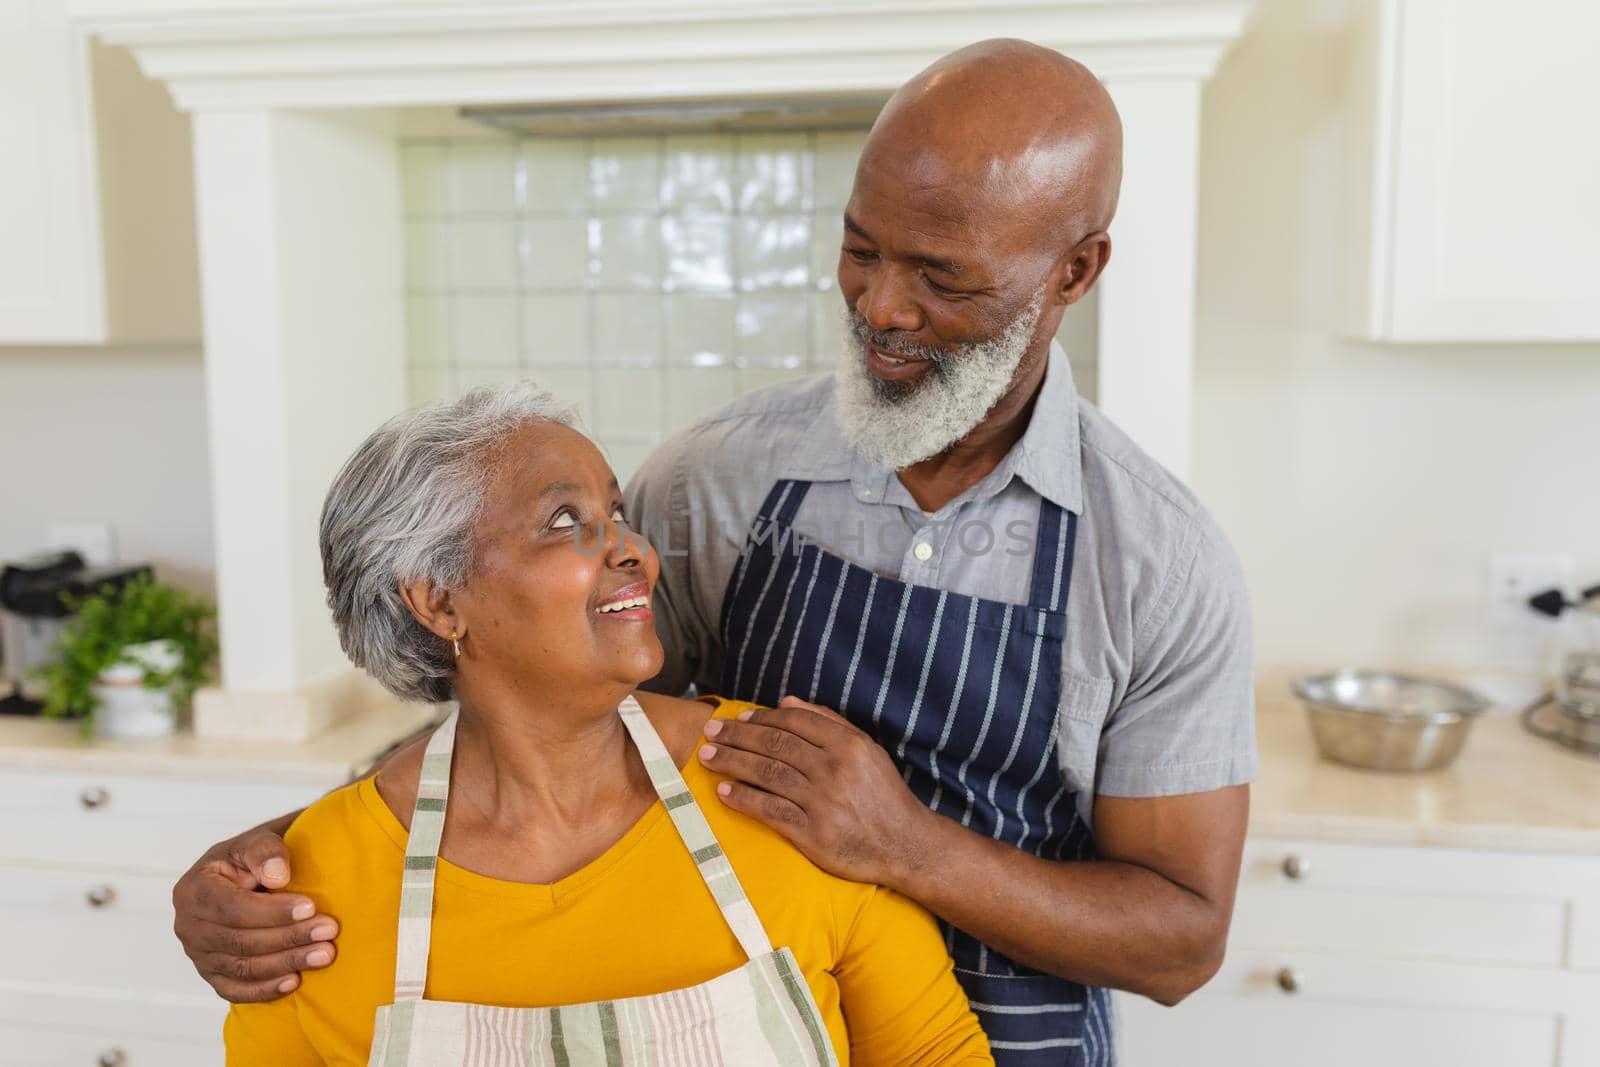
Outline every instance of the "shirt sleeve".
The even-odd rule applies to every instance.
[[[233,1005],[225,1019],[224,1030],[225,1060],[227,1067],[318,1067],[325,1062],[300,1026],[295,995],[291,994],[270,1002]]]
[[[651,604],[664,654],[662,670],[642,688],[675,696],[685,694],[696,676],[700,658],[701,634],[706,630],[694,604],[690,552],[690,517],[682,471],[683,439],[681,434],[657,447],[631,479],[623,495],[629,522],[655,547],[660,563],[660,573]]]
[[[1257,773],[1251,614],[1247,586],[1236,555],[1211,519],[1198,518],[1150,617],[1146,630],[1136,634],[1131,674],[1124,699],[1111,713],[1101,739],[1097,794],[1140,798],[1203,792],[1251,781]]]
[[[994,1062],[985,1036],[954,974],[952,963],[933,917],[909,900],[881,887],[875,887],[851,926],[835,973],[849,1037],[851,1062],[858,1067],[932,1067],[946,1065],[990,1065]]]

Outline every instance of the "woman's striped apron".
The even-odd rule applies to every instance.
[[[401,899],[394,1003],[378,1008],[369,1064],[483,1067],[655,1067],[660,1064],[693,1067],[836,1067],[837,1060],[818,1008],[789,948],[773,949],[762,924],[679,771],[636,700],[630,695],[618,709],[658,794],[722,914],[750,960],[744,966],[694,987],[640,997],[551,1008],[519,1008],[427,1000],[425,995],[436,865],[445,817],[458,712],[452,714],[430,739],[424,759],[406,852]]]
[[[725,594],[720,624],[725,657],[721,695],[771,706],[789,694],[836,709],[879,741],[895,759],[912,791],[935,811],[1035,855],[1067,862],[1094,856],[1093,836],[1059,775],[1056,727],[1077,516],[1041,499],[1029,602],[1019,605],[903,583],[858,566],[795,535],[792,523],[811,483],[784,479],[774,485],[755,520]],[[945,923],[956,972],[990,1040],[998,1067],[1107,1067],[1113,1062],[1109,993],[1028,969]]]

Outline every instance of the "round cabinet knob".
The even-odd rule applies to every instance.
[[[1297,881],[1305,879],[1310,874],[1311,866],[1308,858],[1299,854],[1290,854],[1283,859],[1281,866],[1282,872],[1286,878]]]
[[[1303,987],[1303,977],[1297,969],[1290,967],[1283,967],[1276,972],[1275,981],[1280,990],[1288,994],[1298,993]]]
[[[123,1067],[127,1062],[127,1056],[122,1048],[112,1048],[100,1053],[96,1062],[99,1067]]]
[[[115,901],[116,894],[114,888],[109,885],[99,885],[90,888],[86,894],[86,901],[92,907],[97,909],[106,907]]]
[[[91,786],[82,790],[79,796],[80,802],[85,809],[93,810],[104,806],[109,800],[109,793],[105,788],[98,786]]]

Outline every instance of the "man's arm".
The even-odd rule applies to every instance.
[[[1100,860],[1070,864],[1043,860],[931,814],[930,849],[916,866],[904,868],[890,884],[954,925],[1027,966],[1090,984],[1132,991],[1171,1006],[1209,981],[1222,962],[1237,884],[1248,809],[1248,785],[1184,796],[1134,799],[1098,797],[1094,821]]]
[[[311,899],[295,894],[272,892],[288,885],[290,874],[287,850],[283,837],[299,812],[279,817],[212,847],[178,880],[173,889],[174,931],[200,974],[222,998],[237,1003],[271,1000],[292,991],[299,983],[299,972],[327,966],[334,959],[338,923],[329,916],[317,915]]]
[[[701,757],[710,768],[740,780],[719,785],[724,801],[779,830],[819,865],[841,876],[892,887],[987,944],[1034,968],[1086,983],[1129,990],[1170,1005],[1204,984],[1220,965],[1231,915],[1246,826],[1249,789],[1241,785],[1192,795],[1151,798],[1097,798],[1095,822],[1100,861],[1067,863],[1043,860],[981,835],[929,810],[907,788],[886,752],[867,735],[828,710],[787,698],[780,709],[755,711],[743,722],[712,721],[715,743]]]

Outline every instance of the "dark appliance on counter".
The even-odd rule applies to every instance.
[[[0,570],[0,665],[16,691],[0,699],[0,713],[36,714],[42,709],[43,687],[34,672],[54,661],[53,648],[72,613],[62,597],[83,598],[108,584],[119,588],[132,579],[152,573],[148,564],[88,567],[78,552],[66,550],[44,553],[4,565]]]

